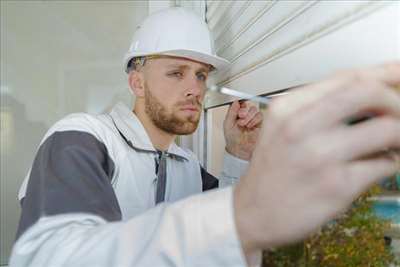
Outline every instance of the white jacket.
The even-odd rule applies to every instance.
[[[50,129],[41,143],[33,165],[19,192],[19,198],[22,203],[22,212],[17,239],[10,261],[10,266],[150,266],[244,266],[245,262],[234,224],[232,201],[232,188],[217,189],[206,193],[200,192],[216,187],[218,182],[201,168],[198,161],[192,153],[173,144],[168,148],[166,199],[165,203],[155,206],[155,158],[157,154],[144,128],[136,116],[125,106],[118,104],[110,114],[99,115],[77,114],[71,115],[58,122]],[[240,177],[248,163],[226,153],[222,175],[219,180],[220,186],[232,183],[232,177]]]

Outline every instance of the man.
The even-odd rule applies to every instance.
[[[273,102],[270,107],[260,134],[257,129],[262,119],[256,110],[242,112],[238,102],[232,105],[225,121],[225,129],[237,125],[236,131],[245,127],[258,137],[257,144],[237,145],[238,135],[227,140],[227,152],[251,162],[236,186],[215,190],[202,194],[195,194],[216,186],[215,180],[200,169],[198,162],[191,155],[172,144],[175,135],[191,133],[196,127],[209,66],[217,69],[225,63],[200,44],[193,49],[183,49],[182,35],[189,39],[193,32],[200,36],[193,45],[205,40],[206,27],[183,9],[171,9],[151,16],[141,25],[138,36],[145,38],[135,39],[126,60],[130,86],[137,98],[133,113],[119,106],[108,116],[75,115],[58,122],[49,132],[42,143],[32,168],[26,191],[22,188],[23,206],[20,229],[25,232],[16,242],[11,260],[11,266],[240,266],[254,263],[253,255],[258,255],[261,249],[283,245],[303,238],[346,208],[356,196],[381,178],[395,173],[399,168],[398,156],[393,151],[400,148],[400,96],[391,88],[400,84],[400,63],[395,63],[363,70],[344,72],[321,82],[300,89]],[[349,118],[372,112],[376,115],[372,119],[350,126],[345,123]],[[243,162],[228,155],[232,168]],[[152,51],[146,53],[136,52],[144,47]],[[153,53],[161,47],[167,48],[163,52]],[[168,42],[158,37],[161,32]]]
[[[92,116],[85,114],[77,114],[71,115],[55,124],[46,135],[40,146],[32,169],[19,194],[22,205],[22,213],[17,236],[19,237],[44,216],[74,213],[85,213],[94,214],[108,221],[126,221],[141,214],[163,202],[173,202],[203,191],[232,183],[232,177],[239,177],[244,171],[254,149],[254,142],[243,142],[242,134],[252,135],[254,141],[259,133],[262,115],[256,108],[235,102],[230,109],[225,120],[226,135],[226,149],[224,169],[219,181],[203,169],[193,154],[180,148],[173,143],[177,135],[186,135],[194,132],[199,122],[206,88],[206,81],[210,73],[227,65],[227,61],[214,55],[212,49],[211,38],[206,24],[193,14],[179,8],[156,13],[144,21],[134,36],[131,47],[125,59],[125,69],[128,74],[129,86],[136,97],[133,112],[120,103],[108,115]],[[137,252],[146,249],[145,245],[140,237],[136,242]],[[149,249],[149,253],[157,255],[158,251]],[[166,238],[169,234],[163,234],[156,238]],[[197,217],[192,217],[193,224],[197,222]],[[148,264],[137,262],[137,265]],[[149,231],[150,226],[143,231]]]

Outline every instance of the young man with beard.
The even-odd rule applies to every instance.
[[[227,150],[224,171],[219,180],[220,186],[231,175],[242,176],[237,185],[199,194],[218,185],[217,179],[206,173],[192,154],[173,144],[176,135],[192,133],[197,127],[209,72],[213,69],[221,69],[227,62],[213,54],[207,26],[192,14],[178,7],[149,16],[137,31],[125,62],[126,70],[129,74],[129,84],[136,96],[134,111],[118,104],[110,114],[97,116],[83,114],[71,115],[53,126],[42,141],[28,178],[20,190],[22,214],[18,233],[19,237],[13,251],[11,266],[242,266],[257,263],[260,250],[287,244],[305,237],[346,208],[357,195],[381,178],[394,174],[399,168],[398,155],[393,151],[400,148],[400,96],[390,88],[400,84],[400,63],[395,63],[363,70],[345,72],[318,83],[307,86],[271,103],[260,133],[261,114],[257,110],[240,106],[236,101],[230,108],[224,123]],[[349,118],[370,111],[377,113],[376,117],[352,126],[342,123]],[[257,139],[257,146],[253,143],[240,143],[243,131]],[[248,167],[245,160],[251,160]]]
[[[98,225],[100,218],[109,222],[126,221],[135,218],[140,222],[140,216],[153,213],[152,208],[163,202],[171,203],[201,192],[230,184],[242,174],[247,166],[254,148],[261,124],[262,115],[256,108],[236,101],[230,108],[224,123],[226,142],[226,149],[223,172],[218,179],[203,169],[194,154],[177,146],[174,141],[178,135],[192,134],[198,127],[209,73],[228,65],[227,61],[214,55],[211,46],[212,41],[206,25],[193,14],[183,9],[176,8],[154,14],[145,20],[135,34],[125,62],[129,85],[135,96],[135,103],[132,111],[120,102],[109,113],[97,116],[86,114],[73,114],[56,123],[48,132],[41,143],[31,170],[19,193],[22,209],[22,213],[17,235],[17,239],[33,225],[44,227],[39,218],[51,218],[52,224],[68,220],[56,228],[68,231],[71,224],[75,224],[79,214],[81,223],[91,220]],[[159,214],[146,224],[146,228],[134,227],[131,231],[138,231],[132,250],[138,253],[146,248],[149,239],[166,239],[171,233],[158,233],[159,224],[163,219],[162,211],[168,204],[155,209]],[[193,209],[190,219],[190,224],[198,223],[197,210]],[[187,24],[178,40],[174,29]],[[157,254],[162,252],[150,246],[147,253]],[[187,35],[189,31],[196,31],[197,35]],[[243,135],[252,137],[243,142]],[[137,265],[148,265],[137,261]],[[154,43],[156,37],[161,40]],[[52,231],[46,228],[49,235]],[[74,217],[71,222],[69,215]]]

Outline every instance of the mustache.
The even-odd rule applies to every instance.
[[[199,100],[195,98],[192,99],[183,101],[181,101],[177,102],[177,105],[180,106],[192,105],[197,107],[200,108],[202,107],[202,102]]]

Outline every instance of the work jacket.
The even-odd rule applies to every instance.
[[[247,162],[225,153],[223,171],[218,180],[203,169],[192,152],[173,144],[167,150],[165,203],[155,204],[157,152],[139,119],[125,105],[117,104],[109,114],[96,115],[82,114],[70,115],[55,124],[47,133],[41,143],[31,169],[21,187],[19,197],[22,207],[22,213],[17,235],[10,262],[11,266],[232,266],[245,266],[240,244],[234,223],[231,186],[199,194],[203,191],[232,183],[247,168]]]

